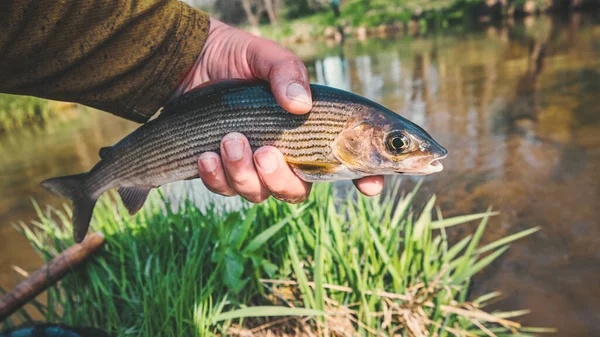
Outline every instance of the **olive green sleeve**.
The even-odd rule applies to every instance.
[[[106,111],[137,122],[145,122],[162,106],[179,85],[194,64],[206,40],[209,29],[209,16],[177,0],[2,0],[0,4],[0,92],[41,97],[56,100],[75,102]]]

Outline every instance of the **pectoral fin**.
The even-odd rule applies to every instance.
[[[296,175],[300,177],[303,180],[309,182],[329,182],[347,179],[354,179],[363,176],[356,173],[351,171],[345,166],[339,163],[306,162],[292,162],[288,161],[288,163]]]
[[[337,170],[340,165],[338,164],[327,163],[315,162],[288,162],[294,169],[301,170],[307,172],[318,174],[328,174],[333,173]]]

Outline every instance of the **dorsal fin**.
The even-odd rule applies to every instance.
[[[181,96],[177,98],[165,106],[161,112],[161,116],[164,116],[181,112],[186,112],[190,109],[187,109],[188,105],[209,101],[214,95],[220,95],[227,91],[231,91],[240,88],[255,86],[262,86],[271,91],[268,82],[254,79],[228,79],[226,80],[215,80],[203,83]]]
[[[109,156],[112,151],[112,147],[101,147],[99,151],[99,155],[101,159],[104,159]]]

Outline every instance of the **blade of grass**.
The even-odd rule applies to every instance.
[[[249,307],[230,311],[219,314],[214,317],[214,322],[241,318],[256,317],[290,316],[299,316],[303,317],[308,316],[323,316],[328,314],[324,311],[304,308],[293,308],[278,306],[258,306],[254,307]]]
[[[434,194],[429,200],[418,219],[414,224],[414,228],[412,236],[413,241],[418,242],[420,248],[424,249],[423,243],[428,242],[427,237],[428,239],[429,230],[431,222],[431,212],[435,203],[436,198]]]
[[[289,221],[299,213],[306,209],[310,205],[306,205],[301,207],[295,212],[291,214],[276,224],[268,228],[258,235],[248,243],[248,245],[244,248],[243,253],[246,254],[252,253],[264,245],[267,241],[287,224],[289,223]]]
[[[449,249],[448,250],[446,254],[442,257],[443,261],[447,263],[451,261],[467,246],[470,241],[473,235],[469,235],[462,239],[456,244]]]
[[[308,280],[304,271],[298,255],[297,249],[295,244],[291,237],[288,238],[289,244],[289,253],[291,260],[292,265],[302,293],[304,298],[306,308],[311,308],[315,309],[316,305],[313,293],[308,284]]]
[[[410,193],[402,200],[400,202],[397,206],[391,221],[391,226],[397,226],[400,222],[405,216],[407,211],[412,204],[412,202],[423,181],[424,180],[419,180],[419,181]]]
[[[501,296],[501,293],[497,291],[495,291],[481,296],[474,300],[473,302],[477,305],[481,305],[486,302],[490,300],[498,297]]]
[[[506,319],[507,318],[511,318],[518,317],[526,315],[530,313],[530,310],[516,310],[514,311],[510,311],[494,312],[490,314],[494,316],[494,317]]]
[[[482,220],[462,257],[460,262],[455,272],[457,282],[461,282],[464,278],[463,276],[472,262],[474,252],[482,236],[487,224],[489,217],[484,217]]]
[[[465,275],[460,277],[467,278],[468,278],[474,275],[487,266],[508,250],[509,246],[508,245],[499,249],[478,261],[473,266],[467,270]]]
[[[446,228],[458,225],[475,220],[493,216],[500,214],[499,212],[488,212],[483,213],[475,214],[460,216],[434,221],[431,222],[430,227],[433,229]]]
[[[553,328],[535,327],[524,327],[520,330],[524,332],[539,333],[556,333],[557,331],[558,330]]]
[[[323,265],[324,261],[323,252],[322,242],[323,230],[324,223],[321,223],[319,227],[317,227],[317,240],[315,250],[313,274],[314,275],[315,291],[315,309],[322,311],[325,306],[324,301],[323,276]]]
[[[540,227],[534,227],[529,229],[513,234],[504,238],[497,240],[478,249],[476,252],[480,254],[494,249],[500,246],[510,243],[519,239],[525,237],[538,231],[542,228]]]
[[[398,272],[394,267],[391,262],[391,260],[384,247],[379,240],[377,234],[373,228],[370,225],[368,228],[374,245],[383,263],[392,277],[396,285],[395,287],[399,286],[402,282],[402,278]]]

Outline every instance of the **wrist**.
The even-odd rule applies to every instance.
[[[216,55],[211,55],[215,49],[216,51],[215,45],[218,45],[223,36],[231,27],[211,17],[210,20],[209,32],[205,43],[194,64],[181,83],[169,99],[170,101],[181,95],[182,95],[211,78],[207,71],[209,67],[204,63],[212,57],[219,57]]]
[[[184,94],[189,91],[202,82],[202,77],[207,78],[201,71],[202,67],[201,66],[202,60],[206,59],[207,50],[210,50],[212,45],[215,44],[216,36],[220,34],[224,28],[228,27],[227,25],[211,17],[209,19],[209,32],[206,41],[194,63],[180,84],[172,94],[167,101],[167,103]]]

